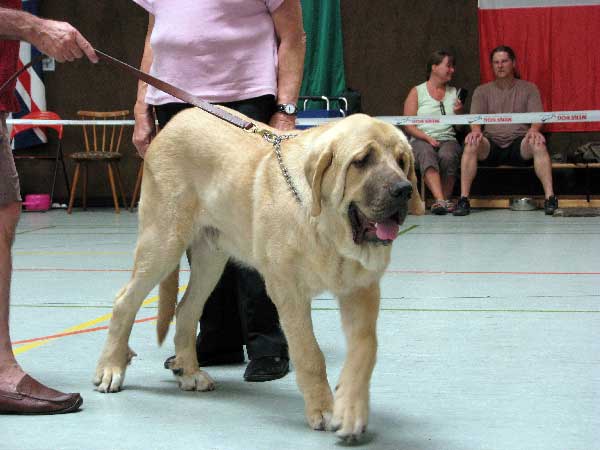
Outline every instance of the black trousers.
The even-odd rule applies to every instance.
[[[276,309],[266,292],[264,280],[256,270],[241,266],[229,260],[219,281],[206,303],[200,321],[200,332],[197,339],[197,351],[199,355],[211,355],[242,350],[245,343],[249,359],[256,359],[267,356],[289,357],[287,343],[280,326]],[[256,98],[221,104],[240,112],[255,120],[268,123],[275,110],[275,98],[271,96],[264,96]],[[192,106],[188,104],[176,103],[154,106],[160,129],[177,113]],[[188,259],[194,257],[188,253]]]

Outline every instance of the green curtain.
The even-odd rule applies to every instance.
[[[342,29],[341,24],[340,0],[301,0],[304,26],[307,38],[303,80],[300,93],[301,96],[341,96],[346,88],[344,70]],[[323,104],[319,105],[315,103],[310,108],[324,108]]]

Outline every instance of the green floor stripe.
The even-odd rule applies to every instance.
[[[27,230],[19,231],[14,234],[16,235],[20,235],[28,233],[30,233],[42,230],[51,229],[56,228],[56,226],[46,226],[44,227],[36,228]]]
[[[408,233],[410,231],[411,231],[419,226],[420,225],[413,225],[402,231],[399,231],[398,236]]]

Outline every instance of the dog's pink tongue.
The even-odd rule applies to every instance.
[[[391,220],[386,220],[375,225],[376,229],[376,236],[381,240],[393,240],[397,237],[399,229],[399,225],[395,222]]]

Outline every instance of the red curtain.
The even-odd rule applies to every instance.
[[[521,78],[535,83],[540,91],[545,111],[600,110],[600,54],[598,50],[600,37],[600,3],[576,6],[547,6],[502,8],[502,3],[512,5],[516,2],[497,0],[480,0],[479,11],[480,62],[482,83],[494,80],[489,58],[491,50],[500,45],[508,45],[514,49]],[[547,131],[600,131],[600,122],[552,124],[547,125]],[[551,2],[524,0],[524,4],[542,4]],[[578,2],[553,0],[552,4],[572,4]]]

